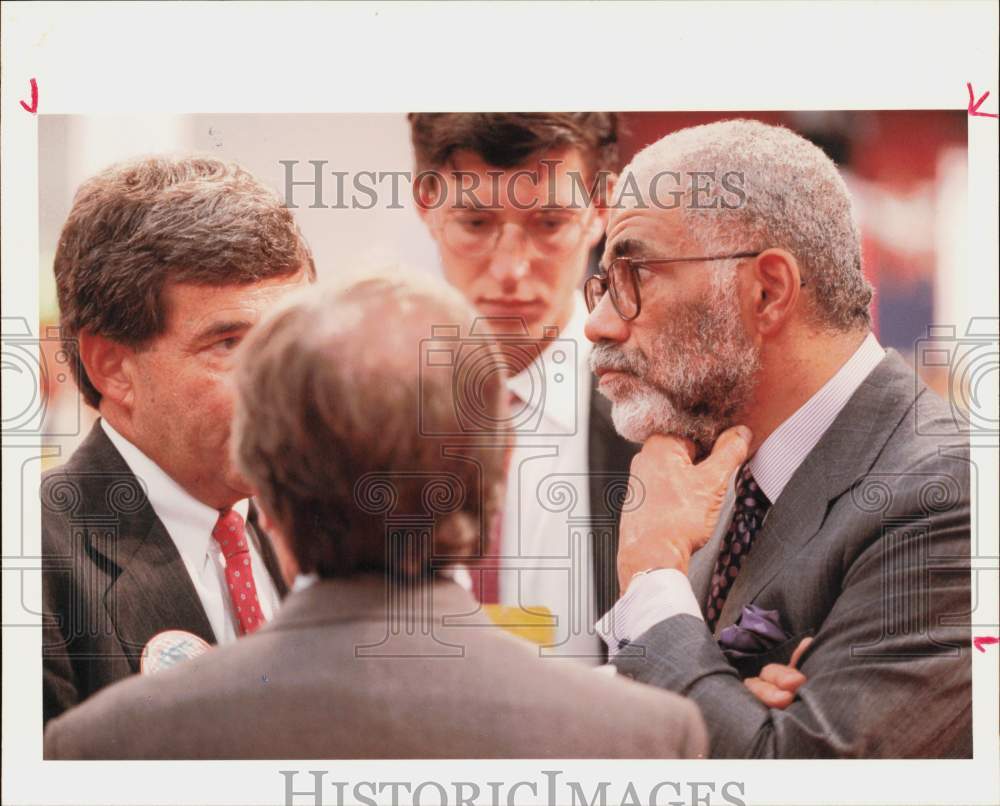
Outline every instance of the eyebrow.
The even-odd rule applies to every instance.
[[[453,216],[456,215],[461,215],[465,213],[480,213],[496,212],[502,209],[495,205],[483,204],[474,199],[472,200],[464,200],[461,206],[456,206],[452,207],[446,211],[447,215]]]
[[[608,267],[608,263],[617,258],[634,256],[645,252],[646,248],[642,241],[634,238],[623,238],[611,244],[610,249],[601,260],[601,268],[606,271]]]
[[[634,238],[625,238],[615,242],[612,246],[611,253],[611,257],[624,257],[642,253],[646,251],[646,245],[641,241]]]
[[[239,320],[225,320],[214,323],[198,333],[195,338],[195,342],[203,343],[222,336],[244,331],[252,327],[254,323],[248,320],[243,319]]]

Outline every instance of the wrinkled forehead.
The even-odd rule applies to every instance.
[[[455,209],[488,210],[537,210],[551,207],[558,208],[584,209],[589,206],[591,188],[594,178],[584,154],[580,149],[571,147],[546,151],[518,166],[503,169],[489,164],[471,151],[456,151],[448,165],[433,172],[443,183],[447,196],[444,207]]]
[[[311,284],[312,278],[304,265],[297,272],[265,278],[256,281],[224,284],[171,280],[166,283],[160,293],[165,332],[190,334],[221,321],[251,325],[288,295]]]
[[[678,209],[661,209],[654,206],[632,205],[616,206],[611,209],[608,222],[603,260],[605,265],[616,257],[668,257],[688,254],[695,246],[697,240],[689,222]]]

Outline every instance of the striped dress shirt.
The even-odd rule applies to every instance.
[[[773,505],[797,470],[859,387],[886,355],[873,333],[869,333],[861,345],[836,374],[803,405],[768,436],[748,463],[754,479]],[[630,584],[626,593],[598,623],[597,630],[608,645],[612,655],[624,644],[634,640],[658,623],[682,612],[703,619],[702,611],[686,575],[677,569],[660,569],[638,577]],[[731,488],[719,519],[731,519],[734,496]]]

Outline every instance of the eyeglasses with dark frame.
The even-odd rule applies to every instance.
[[[641,303],[639,291],[638,269],[644,266],[685,262],[706,262],[723,260],[753,258],[759,256],[761,252],[743,252],[726,255],[697,257],[665,258],[644,258],[620,257],[612,260],[606,271],[600,274],[589,277],[584,284],[584,294],[588,311],[592,313],[606,293],[610,290],[612,304],[622,320],[631,321],[638,317],[641,310]]]

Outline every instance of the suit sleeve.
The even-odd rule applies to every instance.
[[[68,710],[79,702],[79,696],[71,663],[68,657],[55,657],[43,656],[43,718],[44,724]],[[43,632],[48,633],[50,628],[46,627]]]
[[[54,721],[46,726],[43,738],[43,760],[54,760],[66,758],[62,750],[60,738],[61,734],[61,723]]]
[[[644,656],[619,656],[614,662],[623,675],[688,696],[699,705],[708,727],[712,757],[778,758],[845,757],[914,757],[971,756],[971,664],[968,627],[954,626],[966,622],[970,608],[970,531],[967,471],[961,499],[945,511],[921,511],[916,487],[900,494],[909,517],[887,517],[866,523],[867,533],[851,536],[852,553],[845,557],[839,592],[800,668],[808,678],[794,703],[785,710],[768,709],[753,696],[727,661],[705,624],[689,615],[676,615],[652,627],[635,642],[646,647]]]
[[[43,706],[43,725],[80,702],[76,677],[62,625],[67,622],[68,610],[65,601],[67,597],[65,574],[56,573],[52,567],[51,558],[59,556],[53,540],[43,524],[42,547],[42,616]]]

